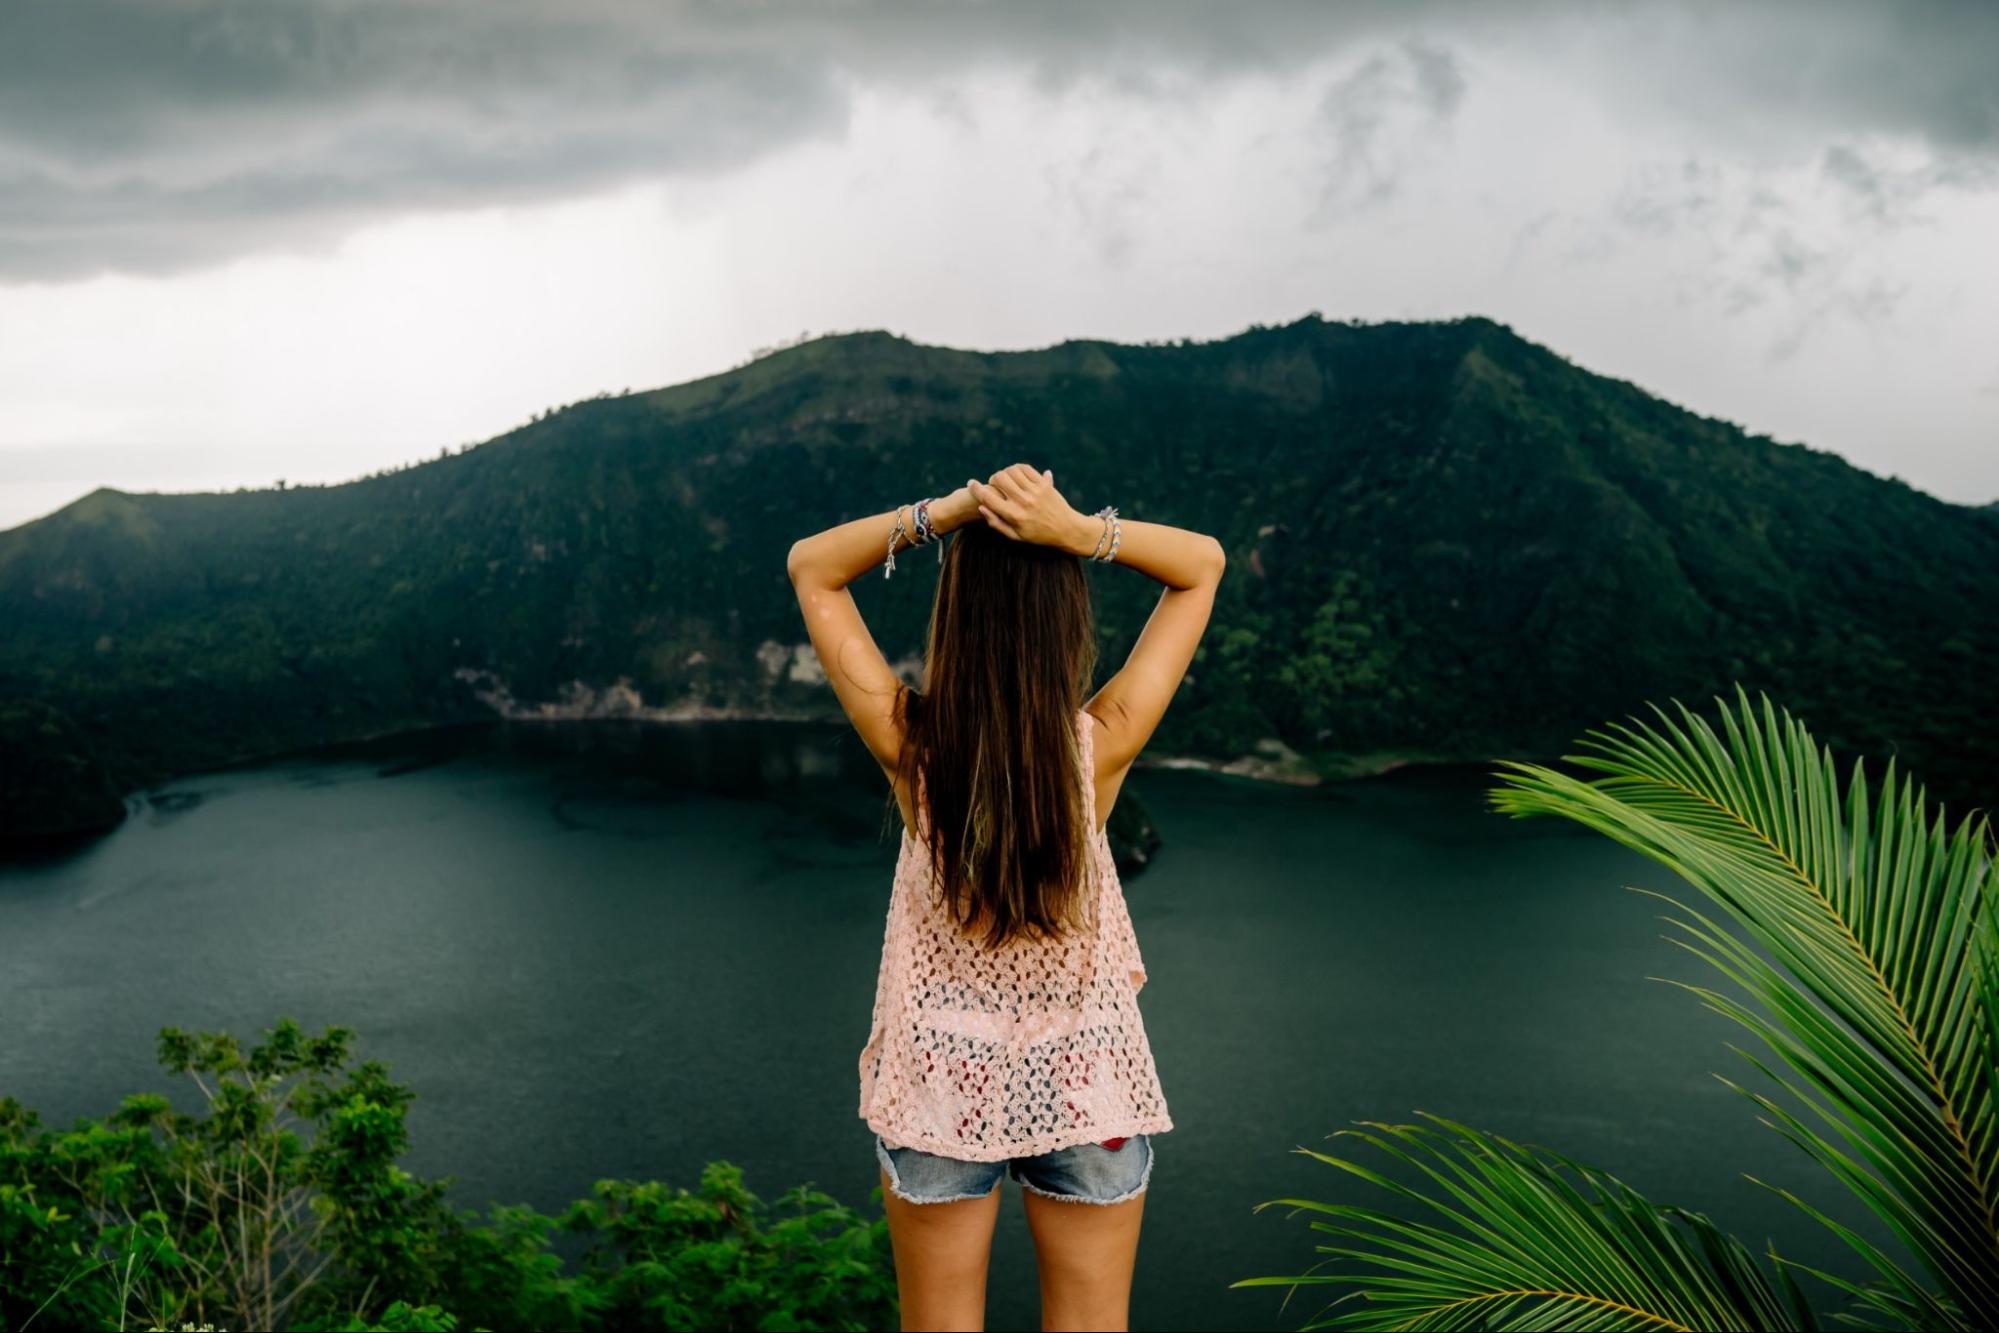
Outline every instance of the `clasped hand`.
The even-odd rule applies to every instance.
[[[1079,515],[1054,486],[1052,471],[1039,470],[1024,462],[995,471],[987,482],[967,481],[967,488],[986,524],[1011,539],[1038,544],[1061,546],[1075,533]]]

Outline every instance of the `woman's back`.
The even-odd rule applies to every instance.
[[[793,544],[786,563],[814,650],[842,708],[891,783],[905,823],[884,937],[871,1032],[859,1062],[861,1115],[874,1130],[905,1328],[981,1327],[986,1264],[1003,1175],[1017,1179],[1036,1253],[1045,1327],[1124,1328],[1144,1200],[1152,1174],[1153,1134],[1172,1127],[1135,997],[1147,978],[1100,819],[1174,698],[1200,643],[1227,561],[1221,543],[1208,534],[1120,517],[1112,505],[1084,516],[1055,489],[1053,473],[1021,463],[952,492],[838,524]],[[876,565],[893,573],[896,554],[945,535],[924,663],[924,706],[910,713],[909,690],[870,635],[847,585]],[[1123,665],[1074,714],[1075,750],[1061,736],[1069,701],[1097,677],[1087,564],[1130,567],[1164,586]],[[929,840],[926,795],[936,797],[939,824],[964,836]],[[932,881],[947,881],[961,893],[947,907]],[[1080,798],[1063,768],[1080,758]]]
[[[957,926],[930,880],[931,860],[925,840],[904,830],[888,912],[872,1027],[860,1059],[860,1116],[888,1143],[978,1162],[1033,1156],[1074,1144],[1164,1131],[1172,1127],[1135,997],[1147,978],[1113,858],[1096,813],[1094,721],[1080,708],[1074,718],[1091,873],[1084,887],[1086,930],[1056,939],[1019,938],[994,950]],[[920,780],[913,804],[922,830],[927,817]]]

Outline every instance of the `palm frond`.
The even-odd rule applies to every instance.
[[[1759,710],[1738,686],[1736,707],[1721,706],[1722,736],[1689,710],[1592,732],[1569,762],[1606,776],[1582,780],[1542,766],[1507,762],[1491,798],[1495,808],[1516,816],[1555,815],[1589,826],[1671,868],[1729,914],[1749,940],[1693,912],[1678,921],[1684,944],[1754,998],[1760,1009],[1696,987],[1705,1003],[1756,1033],[1791,1073],[1777,1080],[1810,1107],[1822,1129],[1758,1100],[1772,1121],[1876,1211],[1941,1289],[1934,1294],[1879,1248],[1856,1246],[1885,1281],[1848,1290],[1883,1314],[1921,1308],[1928,1327],[1999,1323],[1999,1075],[1999,932],[1989,823],[1965,818],[1954,831],[1891,761],[1877,796],[1856,764],[1842,802],[1832,757],[1799,722],[1764,699]]]
[[[1989,840],[1986,851],[1988,862],[1981,907],[1979,974],[1986,1025],[1987,1086],[1992,1089],[1994,1098],[1999,1100],[1999,873],[1992,869],[1993,847]]]
[[[1374,1123],[1335,1135],[1359,1138],[1429,1185],[1425,1190],[1352,1160],[1301,1148],[1299,1152],[1381,1187],[1443,1225],[1360,1206],[1287,1198],[1264,1203],[1316,1215],[1310,1227],[1335,1239],[1315,1248],[1330,1257],[1301,1275],[1242,1279],[1231,1286],[1345,1286],[1353,1289],[1318,1312],[1304,1329],[1490,1330],[1602,1330],[1608,1333],[1664,1333],[1686,1329],[1737,1330],[1815,1329],[1814,1315],[1781,1267],[1774,1272],[1700,1214],[1653,1204],[1610,1174],[1428,1114],[1424,1125]]]

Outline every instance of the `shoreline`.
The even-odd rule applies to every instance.
[[[536,723],[619,721],[665,724],[716,721],[749,721],[844,725],[845,715],[826,711],[709,705],[690,700],[650,706],[625,676],[608,686],[593,688],[578,680],[567,684],[558,699],[525,705],[512,694],[505,681],[489,670],[461,666],[453,672],[499,720]],[[1481,764],[1493,762],[1490,756],[1440,756],[1401,751],[1379,751],[1351,754],[1328,752],[1313,761],[1275,737],[1257,740],[1252,751],[1228,759],[1166,754],[1140,754],[1134,768],[1195,770],[1291,787],[1309,787],[1383,775],[1407,766]]]
[[[644,705],[635,692],[615,688],[601,692],[577,691],[568,701],[523,705],[502,687],[475,690],[497,721],[554,724],[585,722],[630,722],[664,725],[705,722],[749,721],[843,726],[846,716],[818,711],[710,705],[689,701],[668,705]],[[1192,770],[1293,787],[1310,787],[1383,775],[1405,767],[1490,763],[1490,757],[1427,756],[1403,752],[1377,752],[1341,756],[1329,774],[1274,737],[1257,741],[1256,751],[1225,760],[1178,754],[1141,754],[1132,767],[1141,769]]]
[[[240,756],[218,763],[177,770],[157,782],[121,791],[121,817],[107,824],[28,837],[0,839],[0,856],[10,859],[81,847],[116,830],[148,803],[155,792],[191,778],[307,756],[333,749],[490,724],[566,725],[604,722],[668,726],[712,722],[769,722],[837,727],[847,724],[844,715],[818,711],[711,705],[690,701],[664,706],[646,706],[624,691],[584,692],[561,702],[523,706],[503,690],[477,692],[489,710],[484,715],[443,720],[410,720],[349,736],[320,740],[308,745]],[[1492,763],[1489,757],[1470,758],[1390,752],[1338,756],[1335,763],[1316,765],[1273,738],[1258,742],[1257,752],[1226,760],[1174,754],[1141,754],[1132,767],[1150,770],[1189,770],[1288,787],[1314,787],[1379,776],[1404,768]]]
[[[416,720],[299,747],[237,757],[218,764],[180,770],[162,781],[122,793],[130,817],[133,800],[190,777],[315,754],[329,749],[418,736],[462,727],[501,724],[556,725],[619,723],[667,726],[717,722],[763,722],[841,727],[848,724],[843,713],[706,704],[688,700],[669,705],[644,705],[625,691],[584,692],[565,701],[523,705],[502,689],[476,691],[490,711],[482,716],[433,721]],[[1391,752],[1339,755],[1334,763],[1317,766],[1275,738],[1258,741],[1256,752],[1224,760],[1187,755],[1142,753],[1132,766],[1137,769],[1196,771],[1289,787],[1314,787],[1380,776],[1405,768],[1492,763],[1490,756],[1464,757]]]

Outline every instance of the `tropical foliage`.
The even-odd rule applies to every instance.
[[[1914,780],[1889,765],[1877,789],[1857,762],[1843,784],[1833,756],[1795,718],[1740,690],[1715,727],[1685,708],[1591,732],[1571,759],[1583,776],[1529,763],[1506,763],[1491,802],[1513,817],[1557,815],[1586,825],[1658,861],[1701,891],[1712,911],[1672,903],[1678,942],[1727,984],[1678,984],[1758,1039],[1744,1057],[1766,1078],[1761,1087],[1731,1081],[1774,1129],[1805,1151],[1894,1239],[1878,1244],[1860,1225],[1780,1191],[1858,1256],[1852,1274],[1806,1268],[1773,1252],[1762,1263],[1701,1215],[1653,1204],[1603,1172],[1443,1120],[1344,1131],[1385,1155],[1392,1172],[1327,1152],[1307,1155],[1390,1191],[1405,1209],[1288,1199],[1268,1203],[1313,1215],[1329,1258],[1298,1276],[1248,1279],[1237,1286],[1335,1285],[1350,1289],[1306,1327],[1433,1329],[1780,1329],[1818,1326],[1795,1275],[1802,1270],[1825,1282],[1837,1319],[1894,1328],[1983,1329],[1999,1324],[1999,885],[1989,819],[1976,813],[1951,826]]]
[[[496,1206],[483,1216],[448,1207],[445,1181],[420,1181],[395,1163],[407,1147],[404,1115],[413,1095],[377,1063],[354,1060],[351,1031],[335,1027],[313,1036],[286,1019],[247,1051],[232,1035],[164,1029],[159,1040],[163,1066],[190,1078],[200,1093],[200,1113],[180,1112],[161,1094],[131,1095],[113,1115],[53,1132],[11,1098],[0,1101],[0,1331],[213,1326],[237,1329],[867,1329],[893,1326],[896,1297],[884,1219],[866,1220],[809,1186],[791,1189],[769,1206],[747,1190],[739,1168],[712,1162],[694,1192],[656,1182],[607,1181],[554,1217],[525,1206]],[[556,1250],[561,1239],[582,1255],[573,1270]]]

